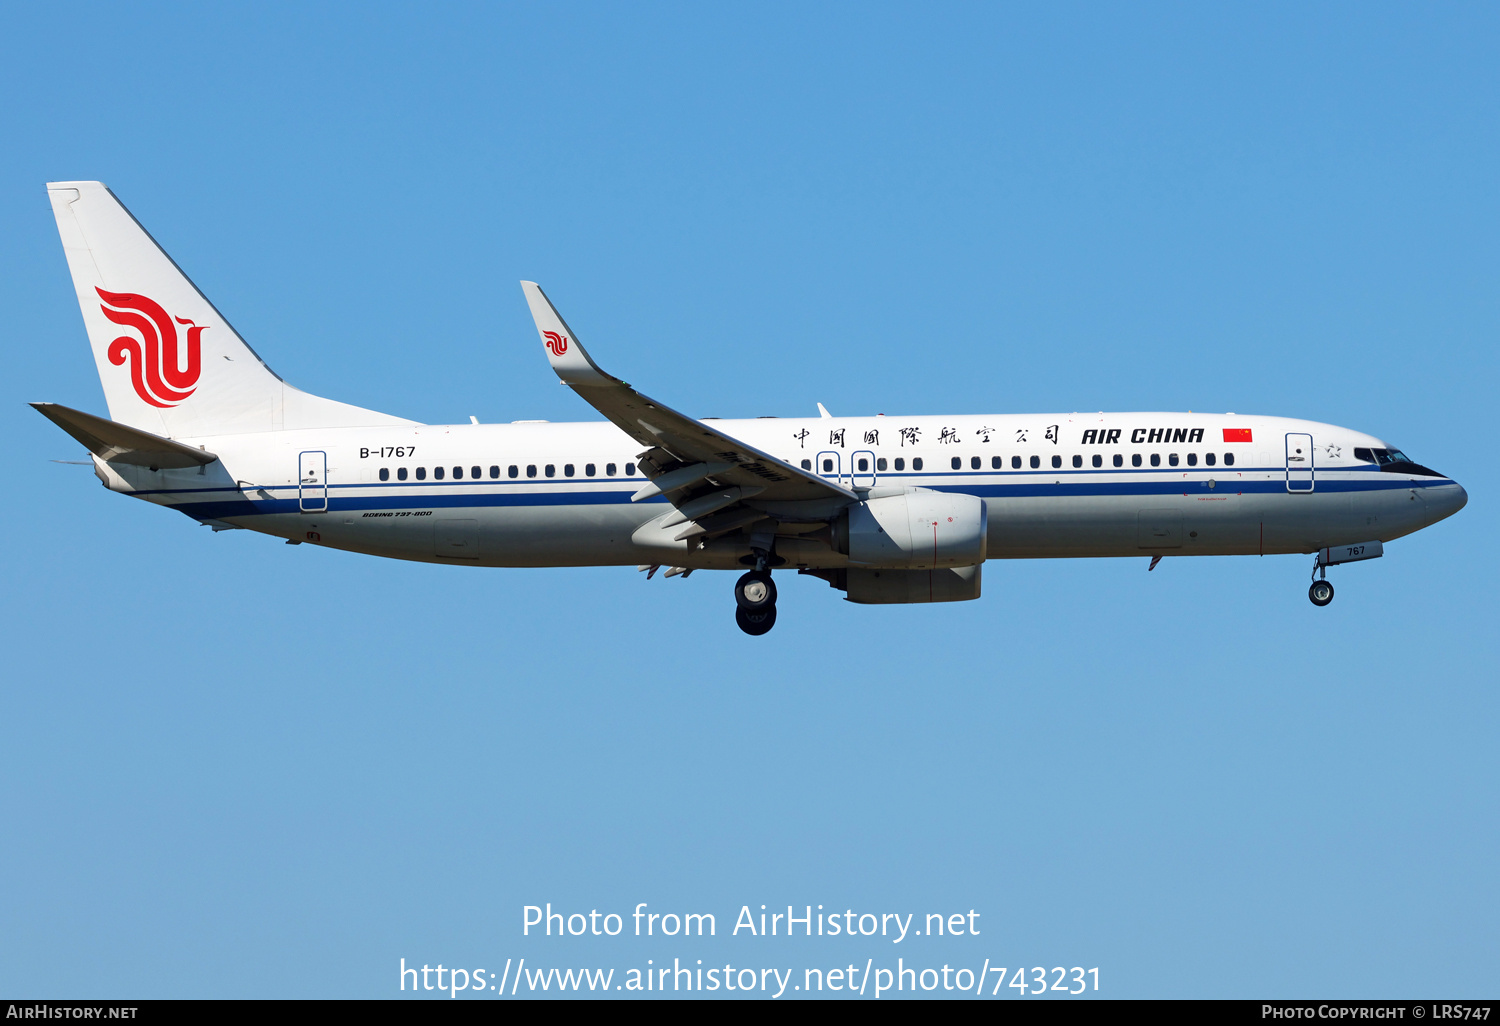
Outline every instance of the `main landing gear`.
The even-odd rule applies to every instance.
[[[776,622],[776,604],[777,592],[769,570],[758,568],[743,575],[735,585],[736,613],[736,623],[746,633],[754,637],[769,632]]]

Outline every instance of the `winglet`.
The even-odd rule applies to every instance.
[[[521,286],[552,367],[562,381],[572,386],[607,385],[619,383],[618,379],[604,372],[594,363],[537,283],[522,280]]]

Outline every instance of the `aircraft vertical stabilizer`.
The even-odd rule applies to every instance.
[[[102,182],[61,182],[48,184],[48,191],[112,420],[167,437],[189,437],[302,428],[411,423],[397,418],[303,393],[272,372]]]

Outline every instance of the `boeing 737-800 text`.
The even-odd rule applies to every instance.
[[[1325,567],[1382,555],[1383,544],[1451,516],[1467,502],[1463,488],[1373,436],[1325,424],[1284,418],[1186,413],[836,417],[724,420],[691,418],[648,398],[598,367],[536,283],[521,283],[544,350],[556,375],[605,417],[605,422],[427,425],[306,394],[276,376],[101,182],[59,182],[47,187],[110,413],[109,420],[51,403],[35,407],[89,449],[97,475],[109,489],[169,507],[217,529],[246,528],[286,539],[395,558],[474,566],[636,565],[674,577],[702,570],[737,570],[736,620],[750,634],[765,634],[776,619],[775,569],[820,577],[857,604],[976,600],[986,559],[1150,556],[1152,568],[1162,556],[1315,553],[1310,599],[1320,607],[1333,599]]]

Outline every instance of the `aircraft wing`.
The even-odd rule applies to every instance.
[[[158,468],[186,468],[208,465],[219,458],[216,454],[110,420],[52,403],[31,403],[33,407],[105,461]]]
[[[710,532],[730,522],[749,523],[742,503],[752,499],[751,509],[772,504],[783,512],[796,508],[780,504],[805,505],[811,519],[815,508],[836,509],[859,499],[852,491],[785,462],[714,428],[711,424],[687,416],[649,398],[597,366],[537,284],[523,280],[522,287],[552,367],[561,380],[619,428],[649,449],[638,460],[650,483],[636,494],[637,501],[664,493],[685,520],[696,521]]]

